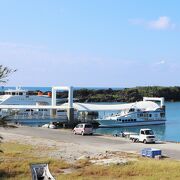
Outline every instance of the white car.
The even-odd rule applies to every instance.
[[[83,135],[87,134],[92,135],[93,133],[93,128],[91,124],[85,123],[80,124],[76,125],[77,126],[73,129],[73,133],[75,134],[79,134]]]

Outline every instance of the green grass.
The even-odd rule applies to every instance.
[[[68,180],[74,179],[83,180],[90,180],[99,179],[106,180],[117,179],[138,180],[145,179],[149,180],[180,179],[180,162],[168,159],[160,160],[151,159],[138,157],[131,154],[123,154],[124,157],[135,157],[138,161],[132,161],[126,164],[122,165],[99,166],[91,164],[88,160],[80,160],[73,164],[70,164],[61,159],[47,158],[45,152],[53,150],[52,148],[36,147],[33,146],[14,143],[1,143],[1,149],[5,152],[0,154],[0,180],[30,180],[31,178],[30,169],[29,165],[32,163],[48,163],[51,172],[55,178],[61,180],[61,179]],[[64,170],[69,168],[73,169],[70,174],[63,174]]]
[[[30,168],[30,164],[37,163],[48,163],[50,167],[49,167],[52,171],[54,175],[58,175],[62,168],[63,169],[71,167],[68,163],[62,160],[55,159],[51,158],[46,158],[44,154],[44,156],[40,156],[40,154],[51,150],[51,148],[35,147],[29,145],[25,145],[16,143],[2,143],[1,145],[1,149],[5,152],[0,154],[0,179],[20,180],[21,179],[31,179]]]

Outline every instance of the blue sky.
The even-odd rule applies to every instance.
[[[126,87],[150,85],[156,85],[171,86],[180,85],[180,12],[179,14],[180,1],[176,0],[171,1],[157,0],[159,1],[129,0],[90,0],[37,0],[26,1],[22,0],[8,0],[4,1],[0,1],[0,64],[14,68],[19,70],[9,78],[8,86],[40,86],[67,85],[91,87]]]

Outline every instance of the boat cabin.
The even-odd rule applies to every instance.
[[[15,88],[17,89],[11,89],[5,90],[5,95],[26,95],[27,93],[27,91],[20,88]]]

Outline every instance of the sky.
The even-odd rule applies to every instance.
[[[180,86],[180,15],[179,10],[180,4],[179,0],[168,1],[160,0],[155,1],[133,0],[66,0],[32,0],[28,1],[20,0],[0,0],[0,64],[18,70],[10,76],[6,86],[67,86],[90,87],[123,87],[146,86],[158,85],[159,86]]]

